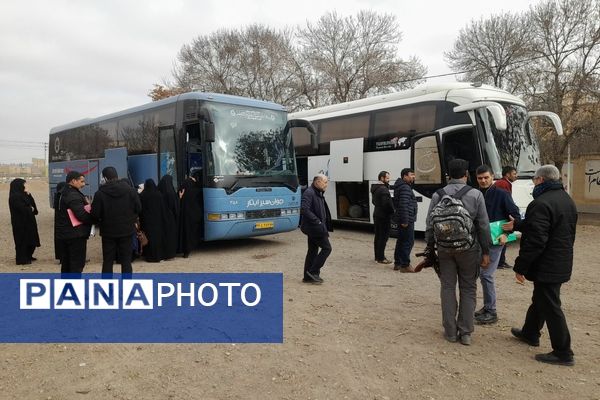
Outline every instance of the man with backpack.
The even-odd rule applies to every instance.
[[[463,345],[471,345],[471,334],[474,329],[474,314],[476,302],[477,278],[480,266],[485,269],[489,264],[490,230],[483,193],[466,185],[468,174],[468,162],[462,159],[453,159],[448,164],[448,171],[451,179],[446,187],[437,191],[432,197],[427,217],[425,238],[427,242],[426,252],[429,258],[435,257],[434,248],[437,244],[440,272],[442,317],[446,341],[455,342],[459,339]],[[459,302],[456,297],[456,285],[458,281]]]

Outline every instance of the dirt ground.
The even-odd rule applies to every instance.
[[[562,290],[563,306],[571,332],[576,364],[573,368],[540,364],[533,359],[534,353],[551,351],[547,332],[542,335],[540,348],[533,348],[514,340],[510,334],[510,327],[521,325],[531,297],[532,284],[516,285],[513,271],[501,270],[497,274],[499,322],[491,326],[476,327],[471,346],[445,342],[442,336],[439,283],[433,271],[427,270],[417,274],[402,274],[372,261],[372,232],[346,227],[338,228],[331,236],[333,252],[321,274],[326,282],[319,287],[301,283],[303,258],[306,250],[305,237],[298,231],[261,238],[206,244],[187,259],[180,258],[158,264],[134,263],[134,272],[284,272],[284,343],[264,345],[230,344],[0,344],[0,399],[413,399],[600,399],[600,377],[599,282],[597,248],[600,226],[579,225],[576,244],[574,277]],[[7,199],[8,184],[0,184],[0,272],[48,272],[59,271],[54,261],[52,227],[53,212],[48,206],[47,184],[33,181],[29,186],[39,206],[38,222],[42,244],[35,254],[38,259],[32,266],[16,266]],[[89,240],[87,272],[101,272],[100,238]],[[519,245],[512,245],[508,252],[508,261],[514,261]],[[387,252],[391,259],[394,243],[391,239]],[[423,249],[423,241],[417,241],[415,251]],[[479,289],[478,306],[482,303]]]

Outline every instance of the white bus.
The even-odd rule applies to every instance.
[[[434,85],[424,85],[409,91],[393,93],[291,114],[289,118],[311,120],[317,132],[316,136],[308,135],[301,127],[293,130],[300,183],[305,186],[316,173],[324,173],[329,176],[330,183],[326,196],[334,220],[373,223],[370,185],[376,183],[378,174],[382,170],[389,171],[392,177],[391,185],[403,168],[410,167],[416,172],[414,190],[420,205],[415,229],[423,232],[430,199],[433,193],[447,183],[447,162],[455,157],[469,160],[470,184],[476,187],[475,168],[484,163],[492,167],[496,179],[501,178],[502,166],[511,165],[517,168],[519,179],[513,183],[513,197],[523,213],[531,198],[533,173],[541,165],[538,143],[530,121],[532,117],[548,117],[553,124],[558,135],[562,134],[561,121],[555,113],[540,111],[528,112],[523,101],[507,92],[491,86],[466,83],[447,83]]]

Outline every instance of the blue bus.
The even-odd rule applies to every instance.
[[[207,241],[250,237],[294,230],[298,226],[301,195],[297,174],[291,127],[305,127],[314,132],[310,123],[302,120],[287,120],[286,108],[275,103],[221,94],[191,92],[96,118],[77,121],[51,129],[49,137],[49,192],[51,204],[58,183],[65,180],[68,171],[77,170],[86,175],[87,186],[81,191],[91,198],[100,185],[100,171],[106,166],[114,166],[121,177],[127,177],[136,187],[150,177],[157,182],[164,175],[171,174],[176,191],[186,177],[200,173],[202,177],[204,227],[202,240]]]

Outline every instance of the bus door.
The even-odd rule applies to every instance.
[[[176,190],[178,189],[178,180],[176,156],[176,145],[175,130],[174,126],[168,126],[164,127],[159,127],[158,154],[157,160],[158,164],[158,179],[167,174],[172,176],[174,185]]]
[[[198,172],[202,172],[203,167],[202,144],[201,140],[200,123],[195,123],[193,124],[189,124],[185,126],[186,138],[186,147],[185,168],[184,172],[186,176],[191,176]]]
[[[95,194],[99,187],[100,179],[99,160],[88,160],[88,168],[86,176],[86,185],[84,189],[88,189],[88,193],[83,193],[91,198]]]
[[[411,155],[411,167],[415,174],[415,181],[413,186],[418,204],[418,214],[415,229],[419,231],[424,231],[426,218],[429,206],[429,201],[424,202],[424,199],[430,199],[435,191],[445,186],[446,182],[442,161],[440,137],[438,132],[433,132],[415,136],[412,138]]]
[[[477,137],[476,127],[468,125],[463,127],[457,128],[444,132],[442,136],[442,151],[444,172],[447,171],[448,162],[454,159],[459,158],[468,161],[469,179],[468,184],[476,187],[476,169],[483,163],[479,141]]]

